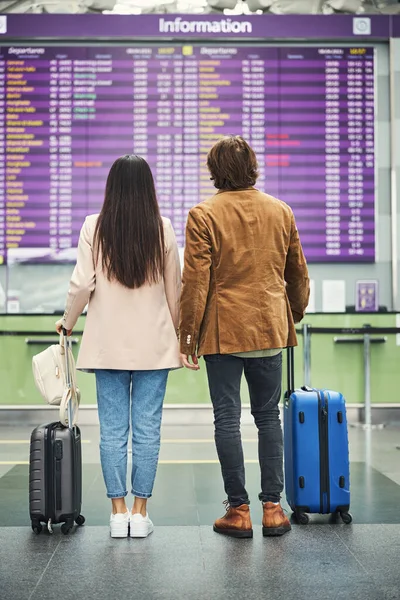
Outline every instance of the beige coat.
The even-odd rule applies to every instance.
[[[307,267],[292,210],[287,204],[255,189],[231,192],[221,192],[190,210],[188,218],[181,304],[180,344],[182,353],[203,355],[218,353],[224,354],[293,346],[297,344],[294,324],[303,318],[309,299],[309,280]]]
[[[166,250],[164,275],[157,284],[143,286],[137,289],[129,289],[114,281],[110,283],[101,268],[101,263],[95,268],[93,254],[93,237],[98,214],[87,217],[81,231],[78,248],[77,262],[71,279],[63,321],[65,328],[73,329],[85,306],[89,302],[85,326],[76,368],[85,370],[102,369],[135,370],[152,370],[181,367],[177,335],[179,320],[179,300],[181,284],[181,274],[178,250],[174,232],[170,220],[163,217]]]

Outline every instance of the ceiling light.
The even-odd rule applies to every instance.
[[[247,0],[248,5],[251,11],[258,11],[256,10],[263,9],[261,10],[269,8],[272,4],[272,0]]]
[[[222,10],[229,9],[234,9],[237,3],[237,0],[208,0],[208,3],[210,7]]]
[[[232,9],[226,9],[224,10],[224,14],[229,15],[236,15],[251,14],[251,12],[247,4],[241,2],[237,2],[239,3]]]
[[[320,13],[321,4],[321,0],[273,0],[271,6],[270,11],[275,14],[316,14]]]
[[[188,10],[194,10],[200,8],[206,7],[207,5],[207,1],[205,0],[179,0],[177,1],[177,5],[176,7],[178,12],[182,12]]]
[[[110,14],[132,14],[132,7],[128,7],[128,6],[119,2],[117,2],[114,7],[112,11],[107,11],[109,15]]]
[[[119,0],[116,6],[120,7],[123,6],[132,10],[132,8],[150,9],[154,8],[158,6],[164,6],[175,3],[175,0],[162,0],[157,2],[154,0]]]
[[[116,4],[115,0],[85,0],[85,3],[88,8],[95,9],[99,11],[112,10]]]
[[[356,13],[363,9],[362,8],[363,0],[330,0],[326,3],[335,10],[351,12]]]

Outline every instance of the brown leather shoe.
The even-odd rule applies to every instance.
[[[262,523],[263,527],[263,536],[280,536],[291,530],[291,525],[280,504],[276,505],[271,502],[263,503],[263,519]]]
[[[243,504],[237,507],[231,507],[226,500],[225,502],[227,509],[225,516],[215,521],[213,528],[215,532],[225,535],[237,538],[252,538],[253,536],[252,521],[251,523],[249,504]]]

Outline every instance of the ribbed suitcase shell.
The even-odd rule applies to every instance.
[[[350,485],[348,435],[345,401],[341,393],[328,390],[311,391],[295,390],[285,402],[284,411],[284,446],[286,497],[291,510],[306,513],[322,513],[347,512],[350,504]],[[320,412],[318,392],[327,399],[328,465],[329,487],[329,499],[326,493],[321,499],[321,473],[324,474],[324,464],[321,472],[320,439]]]
[[[76,425],[73,429],[66,428],[59,423],[53,423],[46,425],[42,425],[34,429],[31,435],[30,452],[29,491],[29,503],[30,517],[33,523],[48,522],[50,518],[52,523],[59,523],[76,520],[80,516],[82,495],[82,470],[81,447],[81,435],[79,429]]]

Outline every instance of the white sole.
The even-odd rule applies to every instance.
[[[116,529],[117,528],[110,529],[110,536],[113,538],[124,538],[128,537],[128,528],[124,527],[126,528]]]
[[[149,535],[154,531],[154,527],[144,526],[138,525],[140,526],[132,526],[132,523],[130,526],[130,537],[133,538],[145,538]]]

